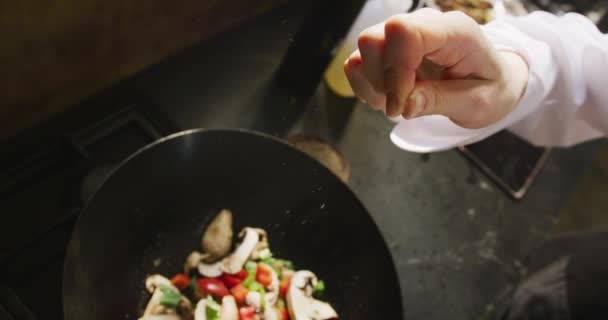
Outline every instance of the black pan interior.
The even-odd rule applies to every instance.
[[[234,130],[198,130],[175,135],[143,149],[122,164],[101,187],[79,219],[69,247],[64,273],[64,311],[66,319],[137,319],[148,298],[142,283],[148,273],[161,273],[169,276],[179,271],[187,254],[196,247],[201,234],[215,213],[222,208],[229,208],[234,212],[236,228],[250,225],[268,230],[272,250],[276,256],[293,260],[299,269],[310,269],[327,283],[325,299],[333,304],[343,319],[402,319],[402,308],[399,284],[392,258],[378,229],[361,203],[341,181],[313,159],[275,138],[256,133]]]

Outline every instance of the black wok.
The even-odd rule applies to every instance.
[[[64,311],[66,319],[106,320],[111,319],[137,319],[149,296],[143,288],[146,274],[161,273],[169,276],[181,270],[184,259],[192,249],[196,248],[201,234],[216,212],[223,207],[233,210],[236,230],[246,225],[260,227],[268,230],[271,247],[275,255],[294,261],[298,269],[310,269],[326,282],[327,288],[324,298],[336,308],[342,319],[403,319],[399,284],[392,258],[378,229],[361,203],[343,183],[315,160],[277,139],[263,134],[233,130],[197,130],[174,135],[146,147],[129,158],[109,177],[91,200],[79,219],[70,244],[64,272]]]

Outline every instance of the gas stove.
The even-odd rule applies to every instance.
[[[80,114],[70,114],[71,118],[60,121],[63,130],[49,131],[42,129],[34,133],[35,139],[22,138],[12,149],[7,147],[9,156],[3,157],[0,175],[0,210],[4,215],[4,221],[0,226],[0,312],[0,319],[62,319],[62,278],[65,249],[79,213],[90,197],[116,165],[140,148],[162,137],[177,131],[176,127],[150,103],[133,96],[113,94],[111,98],[88,102]],[[99,117],[89,117],[90,113],[98,113]]]

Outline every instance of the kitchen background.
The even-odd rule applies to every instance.
[[[285,138],[294,133],[314,134],[337,146],[350,166],[349,185],[363,201],[386,238],[400,273],[405,319],[490,319],[496,314],[518,280],[528,275],[544,239],[556,234],[608,226],[608,204],[602,197],[608,189],[608,145],[604,139],[565,150],[552,150],[526,195],[515,201],[496,180],[457,150],[422,156],[397,150],[388,139],[392,123],[353,99],[336,95],[320,76],[364,2],[360,1],[336,1],[328,4],[300,1],[185,1],[178,5],[160,1],[109,2],[65,0],[45,3],[29,1],[7,2],[0,4],[0,63],[3,69],[0,80],[0,214],[0,319],[62,319],[61,284],[64,250],[79,212],[108,172],[133,151],[165,135],[190,128],[249,128]],[[558,13],[573,11],[583,12],[607,32],[606,1],[536,0],[524,4],[529,9],[542,9]],[[503,133],[484,142],[476,150],[512,142]],[[507,153],[498,166],[519,160]],[[305,47],[325,50],[294,51]]]

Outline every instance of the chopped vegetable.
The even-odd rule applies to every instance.
[[[227,288],[230,289],[242,283],[244,281],[234,276],[232,276],[226,273],[224,273],[223,275],[222,273],[221,279]]]
[[[236,274],[234,276],[242,280],[246,279],[248,275],[248,272],[244,269],[243,269]]]
[[[246,288],[241,284],[238,285],[230,289],[230,292],[237,302],[237,303],[241,304],[245,302],[249,290]]]
[[[280,284],[279,291],[281,297],[285,298],[289,289],[291,281],[292,276],[290,275],[286,275],[288,276],[284,276]]]
[[[259,292],[261,297],[261,305],[263,311],[265,308],[266,301],[265,297],[266,291],[263,285],[257,282],[253,282],[248,288],[250,291]]]
[[[250,306],[244,306],[246,307],[241,307],[239,310],[239,319],[242,320],[255,320],[255,317],[256,313],[254,308]]]
[[[211,248],[216,245],[216,241],[204,241],[202,248],[195,249],[186,260],[183,273],[177,273],[170,280],[159,274],[148,276],[145,283],[147,291],[152,294],[141,319],[202,320],[279,320],[332,319],[337,319],[338,315],[329,303],[318,300],[313,296],[323,293],[326,288],[325,283],[317,278],[311,271],[305,270],[296,271],[292,261],[274,258],[270,249],[266,231],[256,228],[246,227],[239,233],[242,243],[238,244],[234,252],[225,256],[228,253],[215,254]],[[228,241],[223,241],[222,247],[231,247]],[[196,303],[195,311],[189,298]]]
[[[257,267],[257,263],[250,261],[245,266],[246,272],[249,274],[243,282],[244,287],[249,287],[256,279]]]
[[[206,294],[210,294],[219,297],[223,297],[229,294],[228,290],[222,281],[212,278],[203,278],[197,280],[198,286],[202,293]]]
[[[187,288],[189,286],[190,282],[190,277],[186,276],[188,275],[183,274],[179,273],[181,274],[177,274],[171,279],[171,283],[181,290],[183,290]]]
[[[197,282],[197,276],[195,275],[193,275],[190,280],[189,286],[193,293],[198,289]]]
[[[279,320],[289,320],[289,311],[285,307],[283,308],[279,308],[278,310],[279,316]]]
[[[162,297],[160,303],[162,305],[167,307],[174,308],[178,306],[182,298],[182,295],[176,292],[168,286],[161,284],[159,287],[162,293]]]
[[[285,269],[294,271],[294,267],[291,261],[279,259],[271,258],[267,258],[269,259],[264,259],[259,262],[267,265],[273,268],[279,276],[283,274],[282,273]]]
[[[271,267],[265,264],[261,263],[257,265],[256,280],[257,282],[261,284],[265,287],[269,287],[272,283],[272,275],[273,271]]]
[[[272,252],[267,247],[259,252],[259,258],[262,260],[264,260],[272,258]]]
[[[257,267],[257,263],[256,263],[252,261],[248,261],[245,265],[245,269],[249,274],[256,271]]]
[[[248,276],[242,283],[244,286],[248,288],[251,284],[255,282],[255,277],[252,273],[252,275]]]
[[[295,268],[293,262],[288,260],[277,259],[276,262],[279,266],[279,267],[284,268],[290,270],[295,270]]]
[[[314,287],[314,293],[316,294],[320,294],[324,292],[325,290],[325,285],[324,281],[320,280],[318,280],[318,281]]]
[[[285,300],[284,300],[281,298],[279,298],[276,303],[276,305],[278,309],[285,308],[286,308],[286,305]]]
[[[267,265],[271,267],[276,271],[279,272],[279,271],[277,268],[277,260],[273,258],[267,258],[269,259],[264,259],[259,262],[266,265]]]
[[[221,309],[221,305],[216,302],[209,296],[207,299],[206,304],[205,315],[206,313],[207,320],[218,320],[219,318],[219,314]]]
[[[259,292],[263,290],[264,290],[264,288],[261,284],[254,281],[254,282],[250,284],[247,288],[251,291],[254,291]]]

